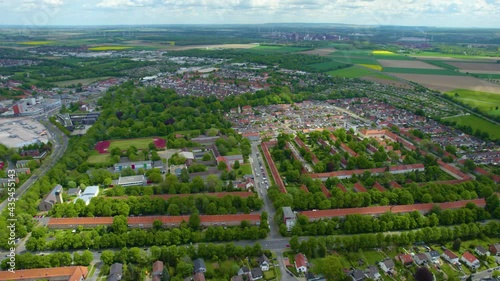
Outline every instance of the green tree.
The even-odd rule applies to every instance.
[[[201,222],[199,214],[196,212],[195,212],[191,214],[189,218],[188,225],[193,231],[195,231],[199,230],[201,226]]]
[[[347,275],[344,274],[342,269],[343,267],[338,257],[334,256],[328,256],[328,257],[317,260],[312,269],[312,271],[318,274],[322,274],[328,281],[347,280],[351,278],[347,279]]]

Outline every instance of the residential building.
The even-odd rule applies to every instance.
[[[83,200],[87,206],[89,204],[92,198],[96,197],[99,193],[99,187],[97,186],[88,186],[82,194],[75,199],[74,200],[74,204],[79,199]]]
[[[11,186],[13,185],[12,182],[16,183],[17,185],[19,182],[19,178],[17,177],[13,178],[15,179],[5,178],[0,178],[0,187],[4,187],[5,188],[9,186],[9,182]]]
[[[152,268],[153,268],[152,273],[152,281],[160,281],[162,276],[163,276],[164,265],[162,261],[157,261],[153,263]]]
[[[268,257],[263,254],[258,258],[258,262],[260,267],[262,270],[263,271],[268,271],[270,267],[270,263]]]
[[[452,264],[455,264],[459,262],[459,259],[457,255],[450,250],[448,249],[447,249],[443,252],[442,256],[445,260]]]
[[[263,272],[260,267],[255,267],[257,268],[252,268],[251,271],[251,279],[254,280],[258,280],[263,278]]]
[[[297,272],[303,272],[303,273],[307,272],[307,266],[308,262],[304,254],[300,253],[299,252],[296,256],[295,254],[295,260],[294,262]]]
[[[67,191],[67,195],[70,196],[80,196],[81,194],[81,189],[79,188],[71,188]]]
[[[134,176],[129,176],[119,177],[117,184],[124,187],[133,186],[144,186],[148,184],[144,175],[132,175]]]
[[[489,248],[490,253],[494,255],[500,255],[500,243],[495,243],[497,244],[491,244]]]
[[[205,281],[205,277],[204,272],[196,272],[193,277],[193,280],[196,281]]]
[[[358,269],[355,269],[350,272],[349,271],[349,276],[351,277],[353,281],[361,281],[365,280],[365,274],[362,270]]]
[[[311,272],[307,272],[305,275],[306,281],[326,281],[326,278],[322,275],[316,275]]]
[[[381,278],[381,274],[380,274],[378,269],[377,267],[372,265],[373,266],[369,266],[366,270],[365,268],[365,276],[370,279],[375,280],[379,280]]]
[[[239,277],[241,275],[248,274],[250,273],[250,269],[246,266],[242,266],[239,270],[238,273]]]
[[[413,261],[413,257],[409,254],[401,254],[397,256],[396,259],[401,261],[403,265],[407,266],[412,264],[414,260]]]
[[[38,206],[39,211],[50,211],[56,203],[63,203],[62,194],[63,189],[61,185],[56,185],[46,197],[42,200]]]
[[[480,267],[480,261],[473,255],[469,252],[467,250],[462,256],[461,261],[465,264],[470,268],[472,269],[476,269]]]
[[[16,168],[26,168],[28,166],[28,162],[31,160],[20,160],[16,162]]]
[[[386,273],[392,272],[394,270],[395,266],[395,264],[393,260],[389,258],[386,259],[380,262],[379,263],[380,268]]]
[[[489,256],[490,254],[490,253],[487,249],[480,245],[479,245],[475,247],[475,253],[479,255],[480,256]]]
[[[44,280],[51,281],[81,281],[86,279],[88,274],[88,268],[81,266],[70,266],[66,267],[42,268],[35,269],[15,270],[14,272],[4,271],[0,271],[0,281],[13,281],[17,280],[28,281]]]
[[[204,260],[201,258],[199,258],[193,261],[194,265],[194,272],[206,272],[206,268]]]
[[[416,254],[414,258],[415,263],[419,264],[417,265],[422,265],[427,264],[429,260],[427,255],[424,253],[418,253],[420,254]]]
[[[439,260],[440,255],[438,251],[434,250],[432,250],[430,251],[425,253],[427,256],[429,261],[435,262],[435,261]]]
[[[296,222],[296,216],[294,212],[292,211],[291,207],[283,207],[283,219],[285,224],[288,231],[291,231],[294,226],[295,226]]]
[[[110,272],[108,276],[107,281],[117,281],[122,279],[123,271],[123,264],[119,263],[115,263],[110,266]]]

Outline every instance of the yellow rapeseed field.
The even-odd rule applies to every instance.
[[[394,54],[393,52],[384,50],[375,50],[371,53],[376,55],[378,54],[379,55],[387,55]]]
[[[372,69],[379,71],[382,71],[383,70],[382,66],[373,64],[359,64],[362,66]]]
[[[119,50],[123,50],[132,48],[133,47],[125,46],[97,46],[93,47],[87,48],[92,51],[104,51]]]
[[[27,45],[42,45],[54,43],[54,41],[26,41],[24,42],[20,42],[20,44]]]

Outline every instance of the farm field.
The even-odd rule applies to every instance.
[[[450,91],[444,94],[452,97],[457,100],[461,101],[463,103],[468,104],[473,107],[476,107],[480,110],[488,114],[495,115],[500,115],[500,109],[495,109],[500,107],[500,95],[492,93],[483,92],[467,90],[463,89],[455,89],[457,90]]]
[[[420,61],[416,60],[387,60],[381,59],[377,61],[384,67],[395,68],[402,68],[423,69],[436,69],[443,70],[440,67]]]
[[[337,50],[333,48],[322,48],[320,49],[309,50],[305,51],[299,52],[300,54],[317,55],[322,56],[326,56],[331,54],[335,52]]]
[[[462,76],[458,77],[456,76],[440,75],[420,74],[398,73],[393,73],[393,75],[404,79],[410,81],[418,83],[422,85],[431,89],[443,92],[447,92],[458,88],[476,91],[487,92],[495,93],[500,94],[500,85],[495,84],[487,81],[468,76]]]
[[[410,68],[388,67],[384,67],[384,72],[396,73],[413,74],[437,75],[458,76],[464,76],[464,74],[460,72],[446,69],[432,69]]]
[[[450,59],[475,59],[496,60],[500,59],[500,57],[495,57],[475,56],[465,55],[445,54],[437,52],[421,52],[417,54],[413,54],[410,56],[416,57],[431,58]]]
[[[358,78],[371,75],[378,74],[378,72],[374,70],[365,67],[359,66],[354,66],[342,69],[328,72],[328,74],[335,76],[341,77],[352,78]]]
[[[25,45],[37,46],[40,45],[52,44],[56,42],[54,41],[26,41],[24,42],[20,42],[20,44]]]
[[[309,50],[309,48],[302,47],[282,46],[263,46],[252,44],[246,44],[254,47],[251,47],[250,51],[255,52],[257,52],[263,54],[281,53],[296,52],[301,52]]]
[[[351,65],[346,63],[334,61],[333,60],[329,62],[327,62],[314,64],[308,65],[307,66],[319,72],[326,72],[339,69],[344,68]]]
[[[111,45],[107,45],[105,46],[97,46],[89,47],[88,50],[93,51],[117,51],[129,49],[133,48],[133,46],[125,46]]]
[[[84,86],[90,85],[91,84],[97,81],[105,80],[111,78],[108,76],[104,77],[100,77],[84,79],[69,80],[61,81],[52,82],[56,85],[60,87],[66,87],[72,85],[76,85],[79,83],[80,83]]]
[[[460,116],[456,117],[446,118],[447,121],[455,121],[457,124],[464,125],[472,127],[474,131],[478,130],[478,129],[482,131],[483,132],[487,132],[489,135],[491,139],[499,139],[500,137],[500,127],[481,118],[477,117],[473,115],[466,115],[464,116]]]
[[[368,64],[379,65],[379,63],[376,59],[369,57],[346,56],[340,56],[336,53],[333,54],[328,57],[330,57],[337,61],[352,64]]]
[[[448,64],[460,69],[461,72],[479,73],[486,74],[500,74],[500,64],[496,63],[490,63],[470,62],[445,62]]]

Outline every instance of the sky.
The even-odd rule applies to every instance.
[[[333,23],[371,25],[439,26],[448,27],[500,27],[500,0],[0,0],[0,25],[48,26],[53,25],[138,25],[161,24],[249,24],[291,22],[318,23]]]

